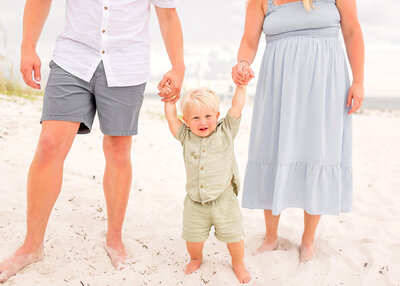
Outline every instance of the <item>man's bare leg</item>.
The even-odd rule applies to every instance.
[[[61,188],[62,182],[64,160],[70,149],[80,124],[79,122],[54,121],[44,121],[42,125],[42,129],[34,158],[31,164],[28,176],[27,189],[27,233],[23,245],[10,257],[0,264],[0,283],[5,281],[25,266],[43,259],[43,244],[44,236],[50,214]]]
[[[253,254],[258,254],[267,251],[271,251],[276,249],[278,245],[277,238],[277,234],[280,216],[280,215],[276,216],[272,214],[272,210],[264,210],[264,213],[266,229],[265,237],[262,243]]]
[[[132,136],[114,136],[104,135],[103,148],[106,160],[106,164],[103,182],[103,186],[104,190],[107,207],[108,225],[105,248],[115,268],[122,269],[127,258],[127,254],[122,239],[122,229],[128,200],[131,186],[132,178],[131,152]]]
[[[301,245],[300,250],[300,262],[305,262],[313,258],[314,256],[314,239],[316,230],[321,217],[321,215],[311,215],[304,211],[304,233],[303,233]]]

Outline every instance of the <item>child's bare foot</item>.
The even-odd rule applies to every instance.
[[[310,260],[314,257],[314,248],[313,244],[309,244],[309,245],[302,244],[300,248],[300,263],[306,262]]]
[[[0,264],[0,283],[4,283],[6,281],[12,276],[22,269],[28,265],[42,260],[44,256],[44,249],[42,244],[36,251],[32,252],[28,252],[22,247],[15,252],[12,256],[5,260]]]
[[[126,264],[127,256],[127,255],[124,244],[120,240],[118,243],[114,243],[111,247],[111,244],[107,243],[104,247],[107,253],[110,258],[112,265],[118,270],[120,270],[124,268],[124,264]]]
[[[202,262],[202,258],[198,258],[200,259],[191,259],[189,263],[187,265],[184,271],[186,274],[190,274],[197,270],[200,266]]]
[[[271,251],[277,249],[278,245],[278,241],[275,237],[275,239],[267,239],[266,237],[262,243],[252,254],[255,255],[268,251]]]
[[[246,283],[250,282],[251,278],[251,277],[247,270],[243,264],[238,264],[240,265],[233,265],[233,269],[237,278],[239,281],[239,282],[243,284]]]

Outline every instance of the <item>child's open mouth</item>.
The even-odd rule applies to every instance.
[[[203,132],[207,130],[209,128],[206,127],[204,128],[199,128],[199,130]]]

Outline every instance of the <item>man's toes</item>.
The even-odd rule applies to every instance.
[[[8,275],[10,274],[6,271],[2,271],[0,274],[0,283],[3,283],[8,280],[8,278],[12,275]]]

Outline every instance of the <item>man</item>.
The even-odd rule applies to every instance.
[[[180,23],[176,10],[177,0],[122,0],[118,1],[102,0],[89,1],[66,0],[66,27],[57,40],[53,60],[50,64],[51,70],[45,92],[43,111],[41,120],[42,128],[36,152],[29,171],[27,187],[27,233],[23,245],[9,258],[0,264],[0,282],[4,282],[11,276],[27,265],[43,259],[43,244],[44,236],[50,214],[61,188],[63,171],[63,164],[77,133],[89,133],[97,109],[101,129],[104,134],[103,146],[106,162],[103,184],[107,207],[108,225],[105,248],[114,266],[120,268],[127,256],[122,239],[122,227],[131,185],[132,173],[130,154],[132,138],[137,132],[137,123],[139,111],[142,104],[144,88],[149,75],[149,20],[151,4],[155,6],[160,28],[172,67],[160,81],[159,88],[167,82],[172,86],[169,94],[160,93],[164,100],[174,102],[178,100],[185,70],[183,58],[183,37]],[[41,62],[35,50],[37,42],[50,9],[51,0],[26,0],[23,23],[23,39],[21,47],[21,73],[26,84],[36,89],[40,89],[40,72]]]

